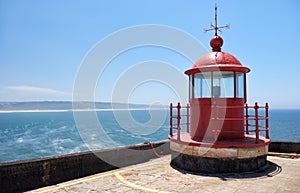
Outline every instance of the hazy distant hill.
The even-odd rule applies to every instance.
[[[44,101],[40,102],[0,102],[0,110],[68,110],[73,108],[72,106],[72,102],[70,101]],[[129,108],[148,108],[149,106],[150,105],[131,104],[115,103],[113,104],[114,108],[116,108],[123,109],[128,107],[129,105]],[[75,108],[78,109],[89,109],[94,108],[94,103],[90,102],[78,102],[80,103],[76,103]],[[111,109],[112,107],[112,103],[106,102],[96,102],[95,104],[95,108],[100,109]]]

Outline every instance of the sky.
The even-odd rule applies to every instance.
[[[251,72],[247,74],[247,89],[249,105],[257,101],[261,104],[268,102],[271,108],[300,108],[300,67],[298,57],[300,49],[300,2],[296,0],[258,0],[248,1],[231,0],[221,1],[199,0],[181,1],[167,0],[163,1],[155,0],[114,0],[108,1],[74,0],[0,0],[0,101],[71,101],[73,97],[73,92],[84,62],[98,45],[112,35],[129,28],[146,25],[163,26],[184,32],[194,38],[202,44],[206,52],[210,50],[209,42],[214,32],[203,33],[203,29],[210,27],[210,23],[214,21],[214,5],[218,4],[218,25],[224,25],[230,22],[230,29],[222,31],[221,35],[224,40],[222,51],[229,52],[240,60],[243,65],[250,68]],[[178,85],[187,87],[184,71],[192,67],[194,62],[170,48],[154,45],[148,45],[132,48],[122,52],[110,59],[101,73],[97,71],[96,83],[85,87],[91,87],[96,101],[111,101],[150,104],[157,103],[168,104],[172,102],[182,101],[181,95],[172,81],[178,81]],[[164,40],[174,41],[176,45],[184,45],[185,38],[174,38],[171,34],[160,38]],[[112,50],[124,41],[117,36],[114,43],[105,47],[106,50]],[[135,77],[134,72],[139,74],[138,80],[131,86],[128,77]],[[136,41],[135,34],[131,34],[129,41]],[[142,37],[146,39],[155,36],[154,34],[149,34]],[[119,89],[130,85],[126,93]],[[199,52],[199,58],[205,53]],[[88,79],[90,74],[85,74]]]

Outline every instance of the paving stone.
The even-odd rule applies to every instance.
[[[56,192],[60,193],[69,192],[131,192],[135,193],[146,192],[220,192],[300,192],[300,159],[291,159],[272,156],[268,156],[269,164],[258,171],[252,172],[221,174],[214,174],[194,173],[176,170],[170,166],[170,162],[171,156],[165,156],[161,158],[152,160],[148,162],[108,172],[102,174],[98,174],[75,180],[31,191],[32,192]]]

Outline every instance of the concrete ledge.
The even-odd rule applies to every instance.
[[[280,141],[272,141],[270,145],[269,146],[269,151],[272,152],[289,153],[295,153],[299,154],[300,152],[300,142],[296,142]]]
[[[150,144],[141,144],[125,147],[89,152],[76,153],[64,155],[54,156],[28,160],[2,163],[0,163],[0,192],[20,192],[38,188],[49,185],[53,185],[62,182],[110,170],[144,162],[157,157],[153,151],[152,146],[154,147],[157,153],[163,155],[170,154],[169,143],[167,140]]]

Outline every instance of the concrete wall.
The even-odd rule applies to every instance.
[[[140,163],[144,162],[157,157],[154,152],[150,144],[139,144],[131,146],[104,150],[91,152],[85,152],[54,156],[35,159],[11,162],[4,163],[0,163],[0,192],[17,192],[35,189],[45,186],[51,185],[70,180],[118,168]],[[300,154],[300,142],[272,142],[269,146],[269,151],[275,152],[290,153],[295,152]],[[161,142],[152,143],[157,153],[163,155],[170,154],[170,145],[169,141],[161,141]]]
[[[36,159],[3,163],[0,163],[0,192],[13,192],[30,190],[49,185],[51,185],[70,180],[118,168],[140,163],[145,162],[153,158],[157,158],[150,144],[140,144],[131,146],[98,151],[77,153],[47,157]],[[169,143],[168,141],[161,141],[163,142],[152,143],[157,153],[163,155],[170,154]]]
[[[300,142],[295,142],[279,141],[273,141],[275,142],[271,142],[271,144],[269,146],[269,151],[272,152],[289,153],[295,153],[299,154],[300,152]]]

